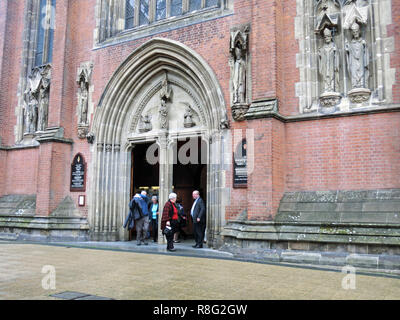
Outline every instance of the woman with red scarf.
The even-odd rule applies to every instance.
[[[174,249],[173,240],[174,233],[178,230],[178,209],[175,204],[176,202],[177,196],[174,192],[169,195],[169,200],[165,203],[162,216],[161,223],[161,229],[166,236],[167,240],[167,251],[177,251]]]

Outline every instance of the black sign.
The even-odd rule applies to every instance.
[[[79,155],[76,155],[73,162],[71,166],[71,180],[70,191],[78,191],[80,192],[85,191],[85,176],[86,166],[83,158],[82,155],[78,154]]]
[[[247,146],[246,141],[245,139],[241,141],[241,142],[236,149],[236,151],[234,154],[234,162],[233,167],[234,171],[233,178],[233,183],[234,187],[247,187],[247,177],[248,179],[247,170]]]

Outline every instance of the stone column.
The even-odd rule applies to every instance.
[[[159,229],[158,240],[159,244],[164,244],[165,242],[164,236],[162,235],[161,224],[162,213],[164,205],[168,200],[169,193],[172,192],[173,168],[173,153],[170,147],[171,142],[168,136],[167,130],[161,134],[157,142],[159,146],[159,184],[160,188],[159,193]]]

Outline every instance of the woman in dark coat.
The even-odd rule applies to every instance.
[[[161,224],[161,229],[166,236],[167,240],[167,251],[175,251],[173,243],[173,238],[174,234],[178,229],[178,209],[175,204],[176,202],[177,196],[174,192],[169,195],[169,200],[165,203],[162,215]]]

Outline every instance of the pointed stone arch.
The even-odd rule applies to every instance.
[[[160,146],[160,156],[165,158],[165,167],[160,166],[160,187],[164,190],[160,197],[161,204],[170,190],[166,181],[171,177],[168,150],[176,136],[199,136],[207,142],[209,162],[208,169],[208,206],[207,210],[208,220],[208,240],[216,245],[224,218],[224,207],[222,203],[223,159],[223,141],[228,119],[222,91],[214,72],[201,56],[187,46],[172,40],[156,38],[147,42],[133,52],[115,71],[103,93],[95,113],[92,129],[96,139],[96,144],[92,151],[91,173],[92,171],[89,219],[91,226],[92,238],[96,240],[123,240],[127,237],[122,228],[123,221],[128,211],[130,180],[131,149],[136,142],[153,141]],[[182,93],[186,92],[201,123],[196,127],[181,131],[181,129],[164,131],[156,130],[147,134],[139,133],[135,129],[148,101],[159,93],[164,78]],[[173,108],[178,108],[176,101]]]

